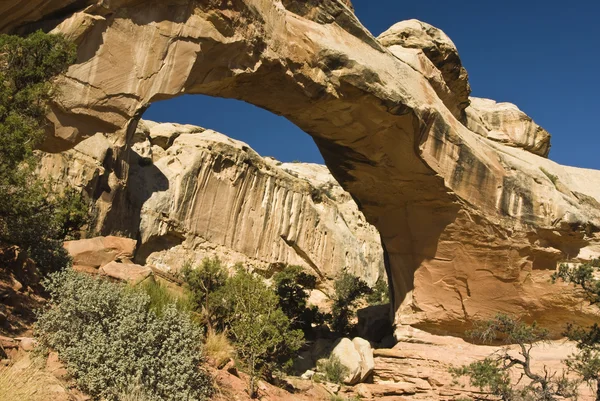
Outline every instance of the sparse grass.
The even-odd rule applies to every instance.
[[[58,379],[49,373],[43,370],[43,361],[31,360],[27,357],[18,361],[10,367],[0,368],[0,401],[45,401],[54,399],[57,390],[62,386]]]
[[[210,329],[207,334],[204,346],[204,353],[207,359],[214,361],[218,369],[222,367],[235,355],[235,350],[230,341],[224,333],[218,333]]]
[[[361,401],[361,399],[357,396],[353,396],[349,398],[344,397],[339,395],[331,395],[330,397],[330,401]]]
[[[324,374],[327,381],[333,383],[341,383],[348,374],[349,372],[348,368],[342,364],[338,357],[334,355],[331,355],[328,360],[320,364],[318,367],[319,372]]]
[[[558,180],[558,176],[552,174],[542,167],[540,167],[540,169],[554,185],[555,187],[557,184]]]
[[[142,386],[138,384],[131,384],[121,391],[117,396],[118,401],[150,401],[148,394],[144,390]]]
[[[179,311],[191,311],[193,307],[191,300],[185,293],[178,294],[173,290],[171,290],[165,285],[155,280],[146,280],[142,285],[143,290],[150,298],[149,308],[157,314],[161,315],[166,306],[174,304]]]

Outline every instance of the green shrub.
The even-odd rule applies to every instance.
[[[355,326],[351,322],[355,315],[356,302],[365,295],[370,293],[371,291],[367,284],[361,279],[347,272],[343,272],[341,276],[334,283],[335,294],[332,309],[332,320],[331,325],[333,330],[340,336],[344,336],[348,335],[354,330]]]
[[[236,274],[230,278],[217,294],[222,303],[222,310],[226,311],[224,321],[236,349],[246,366],[250,375],[249,392],[252,397],[256,395],[256,379],[263,375],[269,376],[277,369],[291,366],[291,359],[304,342],[302,331],[290,329],[290,321],[278,305],[278,298],[262,279],[253,275],[242,268],[238,267]]]
[[[386,304],[390,302],[388,284],[384,278],[380,277],[373,288],[371,293],[367,295],[367,302],[371,305],[381,305]]]
[[[309,308],[307,305],[309,295],[307,291],[316,288],[316,277],[312,275],[305,273],[301,267],[292,265],[293,266],[287,266],[273,277],[275,293],[277,294],[279,300],[278,305],[290,320],[292,329],[300,329],[307,333],[311,332],[313,323],[322,323],[324,320],[323,316],[316,307]]]
[[[35,330],[42,346],[56,350],[81,389],[93,396],[111,401],[116,400],[120,391],[133,383],[139,383],[144,393],[149,395],[149,401],[185,401],[206,399],[211,393],[211,381],[208,375],[199,368],[201,357],[200,341],[202,330],[191,321],[188,315],[180,312],[172,305],[165,306],[159,316],[151,308],[149,296],[142,291],[132,291],[121,285],[69,271],[52,274],[45,284],[52,298],[49,308],[40,314]]]
[[[149,297],[149,308],[158,315],[162,315],[163,311],[169,306],[174,305],[180,311],[189,311],[193,310],[193,306],[187,294],[177,294],[173,291],[169,290],[167,286],[155,280],[145,280],[141,287],[141,288]]]
[[[63,240],[81,226],[87,218],[87,206],[80,194],[73,190],[68,190],[63,194],[52,193],[50,185],[39,180],[34,172],[39,161],[33,151],[44,139],[46,124],[47,104],[56,93],[53,78],[66,70],[75,60],[75,46],[60,35],[49,35],[40,31],[25,37],[0,34],[0,195],[0,241],[18,246],[29,253],[30,257],[35,260],[42,271],[58,270],[68,264],[68,257],[62,246]]]
[[[221,302],[218,298],[218,292],[225,284],[228,277],[225,269],[218,258],[205,258],[201,265],[194,267],[189,261],[185,264],[181,272],[190,294],[190,301],[195,309],[203,315],[205,321],[210,327],[217,326],[223,330],[223,312],[219,309]]]
[[[318,368],[319,372],[323,373],[326,380],[332,383],[342,383],[344,379],[348,374],[349,370],[346,366],[342,364],[338,357],[335,355],[331,355],[328,359],[319,364]]]

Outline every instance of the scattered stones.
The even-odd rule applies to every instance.
[[[308,370],[299,377],[304,380],[308,380],[312,379],[312,378],[316,373],[316,372],[312,370]]]
[[[20,342],[19,343],[20,348],[24,351],[29,352],[33,351],[37,345],[37,340],[27,337],[19,337],[15,339]]]

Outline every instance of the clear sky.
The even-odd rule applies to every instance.
[[[509,0],[499,1],[473,0],[449,1],[353,0],[358,18],[376,36],[398,21],[414,18],[427,22],[444,30],[456,44],[463,62],[469,73],[473,96],[483,97],[514,103],[552,134],[551,159],[563,164],[600,169],[600,7],[599,0],[546,1],[530,0]],[[246,142],[263,156],[273,156],[282,161],[322,162],[322,158],[310,137],[283,118],[242,102],[201,96],[186,96],[153,104],[143,117],[157,121],[188,123],[214,129],[232,137]]]

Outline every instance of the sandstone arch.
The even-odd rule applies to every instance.
[[[379,229],[385,249],[388,272],[393,287],[396,324],[415,324],[446,332],[460,332],[471,320],[501,310],[552,324],[571,312],[577,301],[563,288],[548,285],[548,275],[557,262],[594,243],[600,222],[599,193],[590,183],[600,183],[600,173],[562,167],[542,157],[494,142],[473,132],[461,107],[450,107],[454,100],[434,64],[417,54],[410,61],[394,41],[385,47],[364,28],[343,1],[306,2],[261,0],[202,1],[180,0],[145,2],[133,0],[95,1],[72,2],[74,7],[45,14],[59,19],[57,30],[68,35],[79,44],[79,60],[61,80],[62,96],[50,116],[55,128],[45,146],[47,150],[60,151],[97,132],[113,133],[116,140],[127,143],[142,112],[152,102],[185,93],[237,98],[285,116],[314,138],[330,170],[345,189],[351,193],[369,221]],[[15,20],[5,28],[32,29],[23,23],[43,19],[44,9],[39,14],[9,15]],[[560,185],[554,185],[538,167],[558,176]],[[584,311],[577,318],[585,321],[593,312]]]

